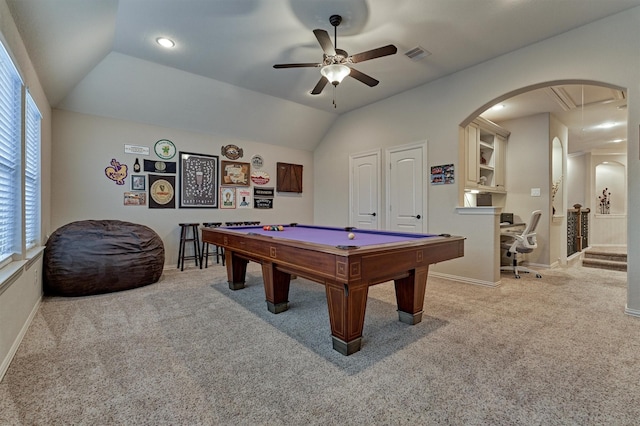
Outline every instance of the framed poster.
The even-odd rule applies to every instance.
[[[175,208],[175,176],[171,175],[154,175],[150,174],[149,177],[149,203],[148,201],[149,208]]]
[[[239,186],[250,186],[250,163],[229,161],[221,161],[221,177],[222,185]]]
[[[144,191],[146,190],[145,183],[146,179],[145,175],[132,175],[131,187],[132,191]]]
[[[218,177],[218,156],[183,152],[179,152],[179,160],[180,189],[179,208],[218,208],[218,190],[219,186]]]
[[[146,192],[124,192],[124,206],[146,206]]]
[[[220,208],[225,209],[232,209],[236,208],[236,192],[235,188],[231,187],[224,187],[220,188],[221,204]]]
[[[252,193],[250,188],[245,188],[241,187],[237,188],[236,192],[237,204],[238,208],[252,208]]]

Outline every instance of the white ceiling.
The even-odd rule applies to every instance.
[[[52,107],[64,105],[65,98],[114,52],[296,103],[325,113],[340,114],[366,105],[593,21],[640,5],[639,0],[274,0],[6,0],[37,69],[47,70],[40,78]],[[353,54],[389,44],[397,46],[398,54],[353,65],[357,69],[381,81],[378,86],[369,87],[349,77],[334,90],[329,84],[319,96],[308,94],[321,76],[317,68],[273,69],[275,63],[318,62],[322,61],[322,51],[312,31],[317,28],[328,30],[333,40],[333,28],[328,21],[331,14],[340,14],[344,20],[338,28],[338,47]],[[432,53],[421,61],[413,61],[403,54],[418,45]],[[170,50],[159,47],[154,41],[159,35],[174,39],[176,47]],[[335,94],[337,109],[331,104]]]

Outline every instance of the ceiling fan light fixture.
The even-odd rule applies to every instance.
[[[326,65],[321,68],[321,73],[332,85],[336,86],[346,77],[350,74],[351,70],[348,66],[341,64],[329,64],[331,65]]]

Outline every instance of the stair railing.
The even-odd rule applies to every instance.
[[[584,208],[584,210],[580,204],[574,204],[573,209],[567,209],[567,257],[579,252],[590,245],[588,243],[589,227],[589,218],[590,208]]]

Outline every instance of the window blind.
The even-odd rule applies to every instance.
[[[21,208],[21,177],[20,173],[21,131],[21,89],[22,83],[18,73],[4,46],[0,45],[0,263],[3,263],[14,254],[21,251],[21,222],[20,218]]]
[[[25,122],[25,192],[24,196],[25,208],[25,238],[26,248],[28,249],[40,244],[40,214],[41,210],[40,195],[40,162],[41,140],[41,115],[32,97],[27,90],[26,99]]]

